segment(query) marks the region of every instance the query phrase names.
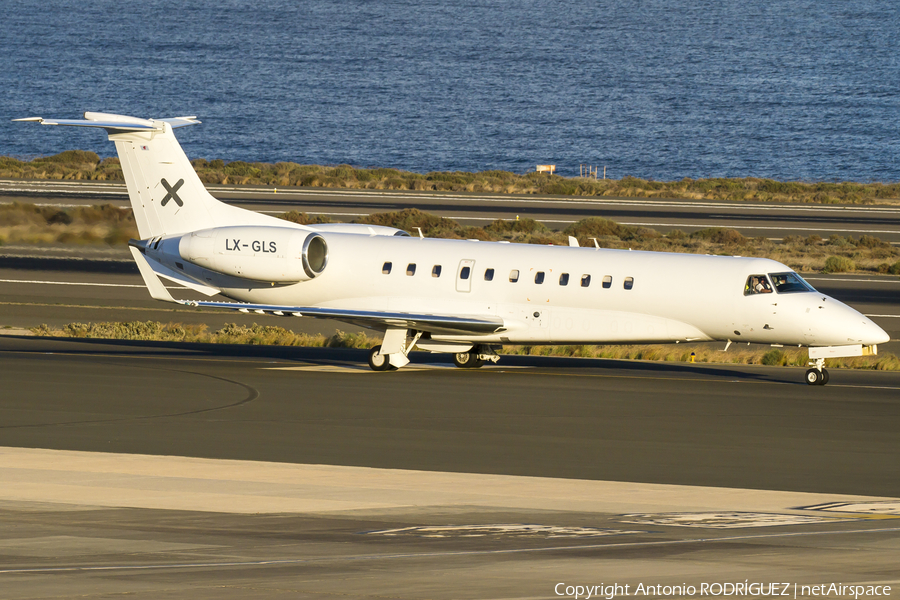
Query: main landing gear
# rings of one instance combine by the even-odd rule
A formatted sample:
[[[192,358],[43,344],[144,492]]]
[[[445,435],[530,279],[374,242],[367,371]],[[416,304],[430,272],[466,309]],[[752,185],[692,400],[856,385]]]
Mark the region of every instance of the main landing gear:
[[[468,352],[459,353],[453,354],[453,361],[456,367],[463,368],[479,368],[484,365],[485,361],[478,358],[477,352],[474,349]]]
[[[824,368],[825,360],[824,358],[817,358],[819,359],[810,360],[810,365],[814,366],[806,371],[806,382],[810,385],[825,385],[829,380],[829,376],[828,371]]]
[[[370,352],[368,362],[371,369],[379,372],[396,370],[409,362],[407,355],[422,335],[418,333],[409,344],[404,340],[400,347],[400,353],[382,353],[383,344],[373,347]],[[486,345],[475,345],[468,351],[453,354],[453,363],[460,368],[480,368],[488,361],[496,363],[500,358],[493,347]]]
[[[476,345],[467,352],[455,353],[453,356],[454,365],[460,368],[480,368],[488,361],[495,363],[498,362],[499,358],[494,349],[486,345]]]

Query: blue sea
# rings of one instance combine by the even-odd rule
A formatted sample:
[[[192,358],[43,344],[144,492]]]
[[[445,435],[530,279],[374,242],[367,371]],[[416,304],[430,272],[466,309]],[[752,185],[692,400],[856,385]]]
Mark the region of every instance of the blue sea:
[[[540,164],[556,164],[561,175],[578,175],[580,163],[606,167],[608,177],[633,176],[654,179],[757,176],[788,180],[900,181],[900,2],[889,0],[634,0],[622,1],[436,0],[254,0],[142,0],[1,0],[0,11],[0,154],[27,158],[81,147],[109,156],[115,152],[101,131],[8,123],[8,119],[29,116],[76,118],[86,110],[154,117],[197,115],[204,125],[178,130],[188,156],[234,160],[396,167],[417,172],[500,169],[523,173]]]

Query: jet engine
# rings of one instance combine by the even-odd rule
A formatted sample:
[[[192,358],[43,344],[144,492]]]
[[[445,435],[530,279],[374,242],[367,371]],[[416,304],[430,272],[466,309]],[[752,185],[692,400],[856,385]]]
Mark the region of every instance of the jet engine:
[[[215,272],[249,280],[285,284],[302,282],[315,278],[325,270],[328,258],[328,246],[323,236],[315,232],[290,228],[255,226],[239,226],[208,229],[160,240],[150,240],[146,248],[152,254],[158,254],[160,261],[184,271],[184,265],[179,263],[179,259]]]

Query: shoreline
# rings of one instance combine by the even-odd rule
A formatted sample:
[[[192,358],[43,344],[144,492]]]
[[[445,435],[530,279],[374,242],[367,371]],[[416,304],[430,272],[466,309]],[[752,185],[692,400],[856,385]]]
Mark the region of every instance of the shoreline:
[[[190,161],[204,184],[269,186],[276,188],[319,188],[451,192],[469,192],[577,197],[637,197],[682,200],[701,200],[865,205],[872,204],[900,205],[900,182],[816,182],[782,181],[756,177],[684,179],[676,181],[656,181],[627,176],[620,179],[597,179],[586,177],[567,177],[534,172],[519,174],[503,171],[417,173],[388,168],[362,168],[345,165],[332,166],[304,165],[289,162],[271,163],[198,159]],[[24,161],[8,156],[0,156],[0,178],[28,180],[53,180],[99,182],[124,182],[118,157],[100,158],[96,153],[79,150],[69,150],[56,155]]]

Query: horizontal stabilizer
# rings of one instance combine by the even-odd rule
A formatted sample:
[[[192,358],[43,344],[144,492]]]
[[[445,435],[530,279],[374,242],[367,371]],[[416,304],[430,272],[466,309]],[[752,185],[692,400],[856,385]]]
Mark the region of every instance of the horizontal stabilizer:
[[[189,116],[159,119],[143,119],[135,117],[107,113],[85,112],[84,119],[49,119],[41,117],[31,117],[12,120],[20,122],[37,122],[43,125],[53,125],[102,128],[111,133],[117,133],[133,131],[163,131],[164,123],[168,123],[172,128],[176,128],[201,123],[193,116]]]

